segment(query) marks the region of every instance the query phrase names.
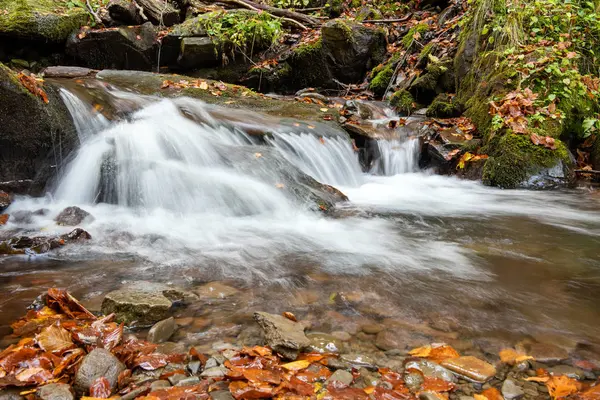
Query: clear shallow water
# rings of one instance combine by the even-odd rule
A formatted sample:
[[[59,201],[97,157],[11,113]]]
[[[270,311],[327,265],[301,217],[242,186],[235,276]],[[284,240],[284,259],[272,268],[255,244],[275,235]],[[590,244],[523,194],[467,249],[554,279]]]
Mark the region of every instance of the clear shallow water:
[[[597,345],[600,332],[600,257],[597,253],[600,229],[600,196],[588,191],[545,192],[507,191],[488,188],[477,183],[418,172],[415,142],[381,142],[380,175],[361,174],[356,155],[346,137],[302,130],[244,116],[244,124],[269,125],[273,136],[265,143],[303,171],[325,183],[337,185],[351,200],[339,207],[340,218],[326,217],[293,201],[273,184],[279,178],[267,169],[258,174],[238,164],[233,152],[251,146],[251,152],[267,154],[268,149],[239,129],[215,120],[215,110],[191,100],[152,102],[127,120],[112,125],[93,114],[88,106],[71,97],[71,111],[79,114],[82,146],[46,199],[19,198],[7,212],[47,208],[49,213],[26,226],[10,223],[0,230],[0,236],[18,231],[51,234],[68,232],[70,228],[58,227],[52,220],[65,206],[79,205],[96,218],[81,225],[94,236],[90,243],[66,247],[46,256],[0,258],[0,323],[7,334],[7,323],[24,313],[24,308],[41,291],[52,286],[66,287],[96,310],[104,293],[134,280],[170,282],[191,288],[207,281],[223,280],[243,290],[237,297],[181,312],[206,319],[218,331],[246,321],[252,310],[291,311],[314,322],[317,330],[348,330],[362,322],[409,321],[412,325],[434,327],[444,340],[443,330],[458,331],[462,337],[494,337],[515,342],[530,335],[537,339],[560,336],[588,346]],[[107,159],[116,167],[106,176]],[[183,107],[193,118],[181,115]]]

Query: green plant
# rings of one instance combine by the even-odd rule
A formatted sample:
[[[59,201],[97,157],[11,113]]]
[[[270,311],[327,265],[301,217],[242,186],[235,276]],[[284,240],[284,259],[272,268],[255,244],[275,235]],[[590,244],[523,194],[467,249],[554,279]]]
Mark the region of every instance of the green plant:
[[[308,0],[275,0],[273,3],[274,6],[281,8],[301,8],[306,7],[309,5],[310,1]]]

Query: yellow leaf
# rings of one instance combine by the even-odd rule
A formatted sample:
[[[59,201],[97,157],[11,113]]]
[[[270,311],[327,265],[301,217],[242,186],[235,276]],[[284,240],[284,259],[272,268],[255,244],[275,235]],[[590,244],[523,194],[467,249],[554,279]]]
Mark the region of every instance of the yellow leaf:
[[[500,350],[499,355],[502,362],[512,365],[519,362],[531,359],[533,359],[533,357],[527,355],[510,348]]]
[[[329,111],[328,110],[328,108],[320,108],[320,111],[325,112]]]
[[[203,90],[207,90],[208,88],[208,84],[206,83],[208,82],[202,81],[199,86],[200,89]]]
[[[473,135],[472,134],[468,134],[468,133],[464,135],[465,139],[467,140],[471,140],[473,139]]]
[[[71,334],[65,329],[56,325],[51,325],[41,331],[41,333],[36,336],[36,340],[39,346],[44,350],[50,352],[61,352],[73,346]]]
[[[256,158],[258,158],[262,157],[262,154],[257,152],[257,153],[254,154]]]
[[[563,398],[571,395],[577,392],[581,389],[581,383],[575,380],[564,375],[558,376],[551,376],[546,384],[548,389],[549,393],[553,399]]]
[[[285,185],[281,183],[278,183],[274,186],[277,188],[284,188],[285,186]],[[288,319],[290,319],[289,317]]]
[[[543,376],[541,377],[529,377],[524,379],[527,381],[539,382],[543,383],[547,382],[550,378],[547,376]]]
[[[298,371],[306,368],[310,365],[310,361],[306,360],[298,360],[300,361],[296,361],[281,365],[281,367],[287,370],[294,371]]]

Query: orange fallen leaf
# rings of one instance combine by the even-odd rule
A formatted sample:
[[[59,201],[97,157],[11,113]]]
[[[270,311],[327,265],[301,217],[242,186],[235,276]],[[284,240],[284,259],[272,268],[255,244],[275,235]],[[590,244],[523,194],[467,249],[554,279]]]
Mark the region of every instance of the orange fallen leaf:
[[[435,362],[440,362],[447,359],[456,358],[460,356],[460,355],[455,349],[448,345],[444,344],[432,344],[410,350],[409,354],[413,356],[418,357],[430,359]]]
[[[9,218],[9,215],[7,214],[0,214],[0,225],[4,225],[8,222]]]
[[[306,360],[298,360],[300,361],[289,362],[291,363],[282,364],[281,367],[287,370],[294,371],[298,371],[306,368],[310,365],[310,361]]]
[[[71,348],[74,344],[72,340],[71,333],[62,327],[56,325],[52,325],[45,328],[40,334],[35,337],[38,344],[43,350],[54,353],[60,353],[67,349]]]
[[[324,145],[325,143],[325,139],[322,137],[320,137],[319,140],[320,143]]]
[[[208,88],[208,84],[206,83],[208,82],[202,81],[199,86],[200,89],[203,90],[207,90]]]
[[[497,389],[492,387],[485,390],[480,394],[474,394],[473,398],[474,397],[477,400],[504,400],[503,396],[501,394]]]
[[[557,376],[550,376],[548,381],[546,383],[550,396],[554,399],[564,398],[573,394],[577,392],[581,389],[581,383],[574,379],[568,377],[564,375]]]
[[[292,321],[297,322],[297,318],[296,317],[293,313],[289,312],[284,312],[282,315],[286,318]],[[277,184],[276,187],[281,188],[285,187],[284,186],[283,184]]]
[[[500,350],[499,355],[502,362],[512,365],[521,361],[533,359],[533,357],[527,355],[510,348]]]

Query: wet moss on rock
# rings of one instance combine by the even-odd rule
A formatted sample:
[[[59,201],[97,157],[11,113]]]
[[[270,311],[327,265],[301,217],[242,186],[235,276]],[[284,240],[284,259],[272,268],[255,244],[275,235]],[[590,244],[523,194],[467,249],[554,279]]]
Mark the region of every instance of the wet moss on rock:
[[[68,7],[66,1],[58,0],[0,0],[0,34],[35,39],[42,39],[57,42],[65,41],[70,33],[90,22],[90,17],[87,11],[81,7]]]
[[[391,96],[389,101],[391,106],[395,107],[398,111],[402,113],[409,114],[416,109],[416,105],[415,100],[411,94],[406,90],[398,90]]]
[[[459,105],[455,102],[453,97],[452,97],[447,94],[441,94],[436,97],[428,108],[426,115],[430,117],[443,118],[450,118],[457,117],[461,115],[461,110]]]

